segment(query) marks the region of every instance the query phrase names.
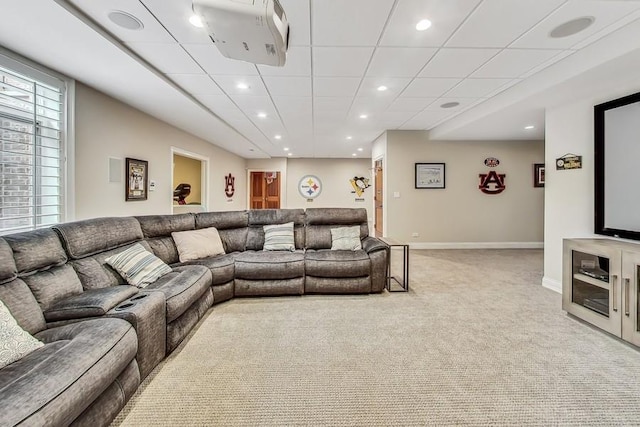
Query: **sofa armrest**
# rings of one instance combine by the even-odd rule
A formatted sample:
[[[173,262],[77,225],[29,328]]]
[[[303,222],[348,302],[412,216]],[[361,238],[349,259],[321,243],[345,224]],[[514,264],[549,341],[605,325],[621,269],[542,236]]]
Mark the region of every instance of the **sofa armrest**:
[[[87,290],[81,293],[62,300],[56,303],[48,310],[44,312],[44,316],[47,322],[103,316],[110,310],[118,304],[134,295],[139,291],[137,287],[126,285],[119,285],[117,286],[107,287]]]
[[[370,236],[366,236],[362,241],[362,247],[365,252],[370,253],[375,252],[381,250],[388,250],[389,246],[381,240],[377,238]]]

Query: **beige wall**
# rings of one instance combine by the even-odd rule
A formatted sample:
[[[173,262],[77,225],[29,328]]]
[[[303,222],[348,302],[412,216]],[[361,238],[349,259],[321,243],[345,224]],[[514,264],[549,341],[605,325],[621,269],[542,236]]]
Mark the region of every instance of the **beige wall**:
[[[171,180],[172,157],[171,146],[209,158],[209,210],[237,210],[246,208],[246,160],[219,148],[205,141],[163,122],[78,82],[76,86],[76,104],[75,191],[76,219],[106,216],[157,214],[168,214],[172,212],[172,200],[173,184]],[[150,192],[146,201],[125,202],[124,182],[110,183],[108,175],[109,157],[124,159],[128,157],[149,161],[149,178],[157,183],[155,191]],[[224,192],[224,177],[230,172],[236,177],[236,192],[232,202],[228,202]]]
[[[201,171],[202,161],[200,160],[187,157],[175,154],[174,156],[173,167],[173,190],[181,183],[186,183],[191,185],[191,191],[185,200],[187,204],[201,204],[201,184],[202,178]]]
[[[387,217],[385,235],[412,243],[417,247],[494,247],[525,246],[543,242],[544,188],[533,188],[533,163],[544,163],[544,141],[429,141],[427,131],[388,131],[387,135],[385,200]],[[415,189],[415,162],[446,162],[446,186],[445,190],[425,189]],[[498,195],[486,195],[479,190],[479,174],[492,170],[483,164],[486,157],[497,157],[501,164],[493,170],[506,174],[506,190]],[[412,233],[418,233],[418,237],[412,237]]]

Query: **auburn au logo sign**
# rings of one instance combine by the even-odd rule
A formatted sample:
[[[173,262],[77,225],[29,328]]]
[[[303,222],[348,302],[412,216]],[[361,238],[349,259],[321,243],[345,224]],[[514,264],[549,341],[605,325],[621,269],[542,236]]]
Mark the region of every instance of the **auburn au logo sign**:
[[[234,178],[230,172],[225,178],[225,195],[229,198],[233,197],[233,196],[235,192],[235,184],[234,186],[235,180],[235,176]]]
[[[499,174],[495,171],[490,171],[486,174],[479,174],[480,182],[479,188],[483,193],[492,195],[499,194],[505,190],[505,180],[506,174]]]

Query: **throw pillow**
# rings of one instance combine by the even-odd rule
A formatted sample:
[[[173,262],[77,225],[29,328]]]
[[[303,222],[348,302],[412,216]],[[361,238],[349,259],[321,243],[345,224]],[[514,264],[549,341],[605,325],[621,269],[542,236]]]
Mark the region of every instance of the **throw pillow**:
[[[350,227],[331,228],[332,244],[331,250],[348,250],[355,251],[361,249],[360,230],[360,226],[354,226]]]
[[[143,288],[154,282],[164,275],[172,271],[172,269],[160,259],[150,252],[145,249],[141,244],[137,243],[127,249],[106,259],[106,263],[112,267],[130,284],[138,287]]]
[[[32,336],[18,325],[15,319],[1,300],[0,302],[0,369],[20,359],[35,350],[45,345]]]
[[[215,227],[211,227],[198,230],[191,230],[179,232],[172,232],[172,237],[176,245],[180,262],[184,262],[218,255],[225,254],[225,250],[218,231]]]
[[[293,222],[283,224],[267,225],[263,226],[265,237],[263,248],[264,251],[295,251],[294,230],[294,226]]]

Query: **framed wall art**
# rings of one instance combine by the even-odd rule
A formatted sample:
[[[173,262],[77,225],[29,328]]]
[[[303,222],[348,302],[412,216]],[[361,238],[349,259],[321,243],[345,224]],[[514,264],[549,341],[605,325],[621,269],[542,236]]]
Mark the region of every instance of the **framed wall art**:
[[[534,187],[544,187],[545,181],[545,165],[543,164],[534,164]]]
[[[148,161],[130,158],[126,158],[126,176],[125,201],[132,201],[147,200],[148,192]]]
[[[445,163],[415,163],[415,189],[445,189]]]

